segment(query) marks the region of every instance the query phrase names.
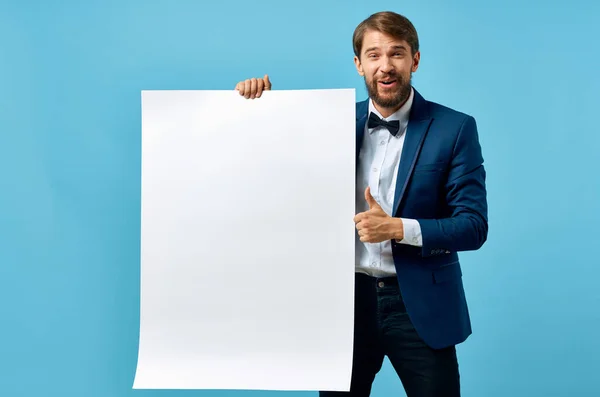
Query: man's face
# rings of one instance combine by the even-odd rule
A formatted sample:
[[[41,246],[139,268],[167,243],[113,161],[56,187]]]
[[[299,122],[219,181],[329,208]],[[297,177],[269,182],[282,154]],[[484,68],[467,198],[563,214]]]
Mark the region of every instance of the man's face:
[[[412,73],[417,70],[421,54],[417,52],[413,57],[409,44],[404,40],[399,40],[380,32],[370,30],[365,33],[360,57],[355,57],[355,63],[359,74],[365,78],[365,83],[370,97],[376,105],[392,112],[398,109],[406,100],[410,94]]]

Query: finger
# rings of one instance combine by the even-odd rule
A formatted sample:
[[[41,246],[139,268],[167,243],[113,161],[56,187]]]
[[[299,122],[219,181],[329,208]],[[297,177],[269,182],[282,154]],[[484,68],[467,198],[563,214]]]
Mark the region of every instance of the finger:
[[[364,222],[360,222],[356,224],[356,229],[359,233],[360,235],[361,231],[363,233],[369,233],[370,229],[368,225]]]
[[[244,81],[239,81],[241,82],[238,82],[235,88],[239,93],[241,97],[242,96],[243,96],[245,92],[245,85]]]
[[[366,223],[366,215],[362,215],[360,218],[355,221],[356,226],[365,227]]]
[[[251,88],[251,81],[252,80],[248,79],[244,81],[244,96],[246,99],[250,98]]]
[[[379,207],[379,205],[375,199],[373,197],[370,192],[370,186],[366,188],[365,193],[365,200],[366,200],[368,204],[370,209],[372,209],[376,207]]]
[[[262,94],[262,92],[264,88],[264,81],[261,79],[257,79],[257,86],[256,98],[260,98]]]
[[[266,73],[263,79],[265,88],[265,90],[271,90],[271,83],[268,75]]]
[[[253,100],[254,99],[256,94],[257,88],[257,80],[256,78],[252,78],[251,81],[251,92],[250,96]]]
[[[372,204],[373,198],[370,192],[370,186],[368,186],[365,190],[365,199],[369,205],[369,207],[372,207]]]
[[[368,211],[358,213],[354,218],[355,223],[357,223],[363,220],[368,217],[369,213],[369,209]]]

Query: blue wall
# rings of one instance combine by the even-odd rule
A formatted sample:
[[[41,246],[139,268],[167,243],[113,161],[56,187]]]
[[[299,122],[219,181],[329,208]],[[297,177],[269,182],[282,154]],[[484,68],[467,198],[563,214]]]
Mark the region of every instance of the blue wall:
[[[488,2],[471,0],[410,2],[329,0],[277,1],[77,1],[51,2],[13,0],[0,4],[0,396],[52,397],[191,396],[284,396],[277,392],[191,391],[131,391],[137,356],[139,289],[140,98],[141,89],[232,89],[239,79],[269,73],[276,89],[357,87],[360,99],[365,96],[364,84],[352,66],[351,35],[356,24],[373,12],[389,9],[406,14],[417,25],[422,43],[422,62],[413,82],[425,97],[472,114],[478,121],[489,176],[490,238],[483,250],[463,255],[465,282],[473,319],[474,335],[459,349],[464,396],[510,397],[600,396],[600,286],[600,259],[594,252],[600,245],[600,181],[597,153],[600,148],[600,132],[596,121],[599,105],[599,2],[516,1]],[[388,362],[375,382],[373,396],[390,396],[401,386]]]

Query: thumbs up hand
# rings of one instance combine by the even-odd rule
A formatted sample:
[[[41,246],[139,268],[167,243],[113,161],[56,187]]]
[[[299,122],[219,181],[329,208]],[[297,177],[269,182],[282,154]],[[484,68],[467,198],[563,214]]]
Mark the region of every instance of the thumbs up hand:
[[[403,239],[403,227],[401,219],[392,217],[387,214],[373,197],[370,192],[370,186],[365,189],[365,199],[369,206],[369,210],[358,214],[353,218],[361,241],[362,242],[376,243],[393,239]]]

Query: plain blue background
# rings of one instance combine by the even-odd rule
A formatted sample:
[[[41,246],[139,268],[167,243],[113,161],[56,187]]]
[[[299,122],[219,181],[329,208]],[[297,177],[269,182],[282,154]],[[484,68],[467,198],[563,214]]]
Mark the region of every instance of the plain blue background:
[[[490,219],[489,242],[479,251],[462,255],[465,282],[473,320],[474,334],[459,350],[464,396],[567,397],[600,395],[600,261],[599,257],[600,183],[597,154],[600,144],[598,122],[600,3],[590,1],[516,1],[488,2],[472,0],[403,2],[375,0],[231,1],[52,1],[14,1],[0,3],[0,393],[6,397],[236,396],[317,395],[313,392],[290,393],[251,391],[139,391],[131,389],[136,366],[139,313],[140,91],[144,89],[232,89],[238,80],[269,73],[275,89],[356,88],[360,100],[367,94],[352,62],[351,35],[356,24],[373,12],[390,9],[407,15],[417,26],[422,44],[422,62],[413,83],[425,97],[476,116],[488,172]],[[402,395],[400,383],[387,361],[374,385],[373,396]]]

